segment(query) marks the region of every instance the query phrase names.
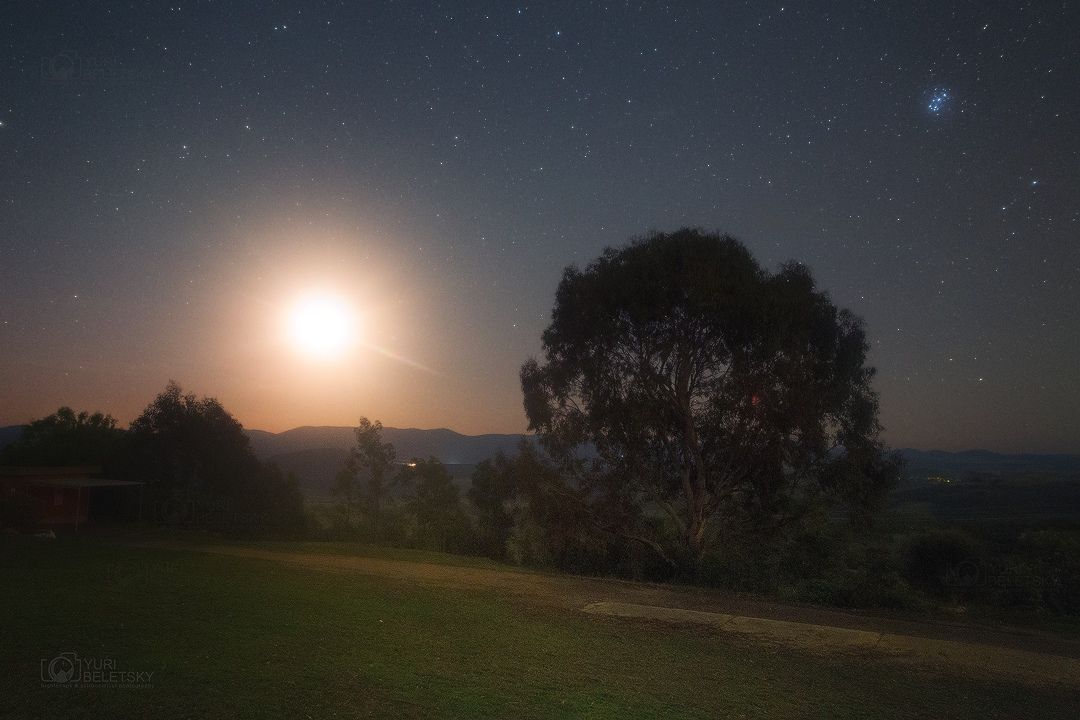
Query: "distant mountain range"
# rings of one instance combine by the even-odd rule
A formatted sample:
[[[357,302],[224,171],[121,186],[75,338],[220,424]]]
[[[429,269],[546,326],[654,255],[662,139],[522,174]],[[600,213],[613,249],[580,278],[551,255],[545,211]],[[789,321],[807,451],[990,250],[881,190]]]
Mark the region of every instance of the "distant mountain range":
[[[274,462],[283,470],[295,474],[306,492],[313,495],[327,495],[337,473],[342,468],[355,442],[354,428],[332,426],[314,427],[306,426],[278,433],[255,430],[247,430],[254,451],[260,458]],[[465,435],[446,429],[387,428],[383,429],[383,440],[393,444],[400,462],[415,458],[435,457],[444,463],[457,484],[463,489],[467,486],[475,465],[501,451],[507,454],[515,454],[520,443],[529,436],[508,434]]]
[[[508,434],[463,435],[448,429],[387,428],[383,429],[383,440],[394,444],[399,461],[415,457],[426,458],[432,455],[447,464],[474,464],[491,457],[499,451],[512,454],[526,435]],[[278,433],[255,430],[247,430],[254,452],[263,459],[289,453],[319,449],[337,449],[346,451],[355,445],[354,429],[350,427],[326,426],[304,426]]]
[[[246,430],[254,451],[262,459],[275,461],[283,470],[294,472],[308,491],[316,493],[326,493],[355,442],[354,428],[341,426],[304,426],[278,433],[255,430]],[[1032,473],[1063,475],[1080,475],[1080,454],[1002,454],[981,450],[959,452],[927,451],[905,448],[898,451],[905,460],[905,475],[911,478],[939,475],[957,478],[974,474],[1005,475]],[[465,485],[474,465],[500,452],[513,455],[524,438],[531,441],[531,436],[516,434],[463,435],[448,429],[387,428],[383,432],[383,439],[394,444],[399,461],[432,456],[446,463],[458,482]],[[24,426],[0,427],[0,447],[16,440]]]
[[[972,450],[960,452],[927,451],[905,448],[898,451],[905,462],[905,472],[906,476],[936,474],[956,477],[973,474],[1005,475],[1031,473],[1080,474],[1080,454],[1001,454],[983,450]]]
[[[307,490],[318,493],[327,492],[337,471],[342,467],[355,440],[352,427],[302,427],[276,434],[255,430],[248,430],[254,449],[260,457],[273,461],[286,471],[294,472]],[[905,477],[916,478],[938,475],[959,478],[975,474],[1008,475],[1031,473],[1063,475],[1080,475],[1080,455],[1056,454],[1002,454],[981,450],[959,452],[929,451],[905,448],[898,451],[905,461]],[[466,486],[474,465],[500,451],[513,455],[525,435],[497,434],[470,436],[447,430],[400,429],[384,427],[383,439],[394,444],[399,459],[434,456],[446,464],[460,485]]]

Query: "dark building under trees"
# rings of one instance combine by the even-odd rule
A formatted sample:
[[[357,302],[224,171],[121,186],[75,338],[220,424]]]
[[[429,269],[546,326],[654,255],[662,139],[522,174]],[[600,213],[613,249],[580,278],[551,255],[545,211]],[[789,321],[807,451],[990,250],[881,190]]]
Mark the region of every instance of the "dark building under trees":
[[[141,519],[142,482],[104,478],[101,468],[90,466],[68,467],[0,467],[0,491],[8,501],[18,502],[24,517],[14,519],[25,528],[35,524],[44,528],[70,528],[76,531],[86,524],[124,522]]]

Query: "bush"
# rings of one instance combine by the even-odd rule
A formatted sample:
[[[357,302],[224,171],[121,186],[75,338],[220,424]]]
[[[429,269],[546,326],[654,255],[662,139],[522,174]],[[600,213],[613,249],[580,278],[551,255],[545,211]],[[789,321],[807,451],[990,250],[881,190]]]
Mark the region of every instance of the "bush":
[[[951,599],[972,594],[980,583],[979,578],[984,572],[985,564],[981,559],[977,542],[965,533],[954,529],[937,529],[921,533],[910,539],[904,551],[904,571],[906,579],[916,588],[936,597]]]
[[[0,494],[0,530],[12,530],[23,534],[35,532],[40,526],[39,506],[35,499],[26,495],[4,492]]]
[[[696,565],[696,581],[701,584],[743,592],[771,593],[776,591],[781,584],[781,555],[776,548],[765,545],[756,547],[748,543],[739,543],[708,550],[702,554]]]
[[[542,529],[531,518],[525,517],[519,519],[513,526],[505,548],[508,558],[514,563],[520,565],[549,566],[553,564],[554,559],[548,549],[545,535]]]
[[[873,607],[895,609],[911,609],[919,607],[923,602],[897,571],[878,572],[876,568],[868,567],[832,573],[823,577],[808,580],[795,587],[793,599],[803,602],[844,607]]]
[[[696,566],[696,582],[749,592],[793,594],[794,588],[812,578],[820,578],[846,565],[845,554],[853,539],[848,527],[829,522],[828,516],[820,512],[812,512],[799,523],[772,537],[745,535],[732,538],[716,537],[710,544],[711,549],[705,552]]]
[[[1080,614],[1080,533],[1061,530],[1043,530],[1024,533],[1020,536],[1017,550],[1003,559],[997,572],[993,577],[993,600],[1000,604],[1022,606],[1037,610],[1047,610],[1067,614]]]

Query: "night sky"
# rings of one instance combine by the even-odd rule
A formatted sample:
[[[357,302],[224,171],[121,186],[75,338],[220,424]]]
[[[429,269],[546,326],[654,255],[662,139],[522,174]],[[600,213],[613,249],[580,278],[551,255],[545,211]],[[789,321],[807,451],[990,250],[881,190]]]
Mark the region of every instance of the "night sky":
[[[517,369],[538,347],[562,269],[648,231],[697,226],[738,236],[771,269],[788,258],[806,262],[835,300],[866,319],[888,441],[899,447],[1080,452],[1080,13],[1076,3],[671,3],[291,3],[17,3],[0,16],[0,424],[22,423],[66,404],[131,420],[171,377],[193,392],[217,396],[246,426],[275,430],[306,424],[354,424],[361,413],[394,426],[449,427],[469,433],[525,430]],[[343,357],[317,360],[289,348],[280,331],[290,299],[313,288],[334,293],[356,310],[362,343]]]

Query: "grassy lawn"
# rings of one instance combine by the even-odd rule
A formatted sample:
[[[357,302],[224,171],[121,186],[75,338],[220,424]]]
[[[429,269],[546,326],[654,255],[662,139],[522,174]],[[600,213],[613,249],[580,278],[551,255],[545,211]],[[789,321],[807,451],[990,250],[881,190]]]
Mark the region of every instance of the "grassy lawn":
[[[441,565],[450,565],[462,567],[520,570],[521,568],[504,564],[487,558],[472,556],[456,555],[432,551],[365,544],[353,542],[315,541],[238,541],[231,544],[282,552],[290,552],[326,555],[359,556],[388,560],[431,563]],[[213,544],[229,544],[218,541]]]
[[[576,717],[599,718],[739,717],[860,718],[883,717],[1074,717],[1076,696],[1067,689],[1022,687],[989,677],[981,680],[936,674],[857,656],[821,657],[724,638],[709,630],[606,619],[542,607],[487,591],[462,591],[416,586],[397,580],[318,571],[258,560],[92,542],[4,540],[0,542],[0,611],[0,717],[200,717]],[[152,672],[151,687],[81,687],[42,685],[39,661],[72,651],[84,658],[112,658],[119,670]]]

